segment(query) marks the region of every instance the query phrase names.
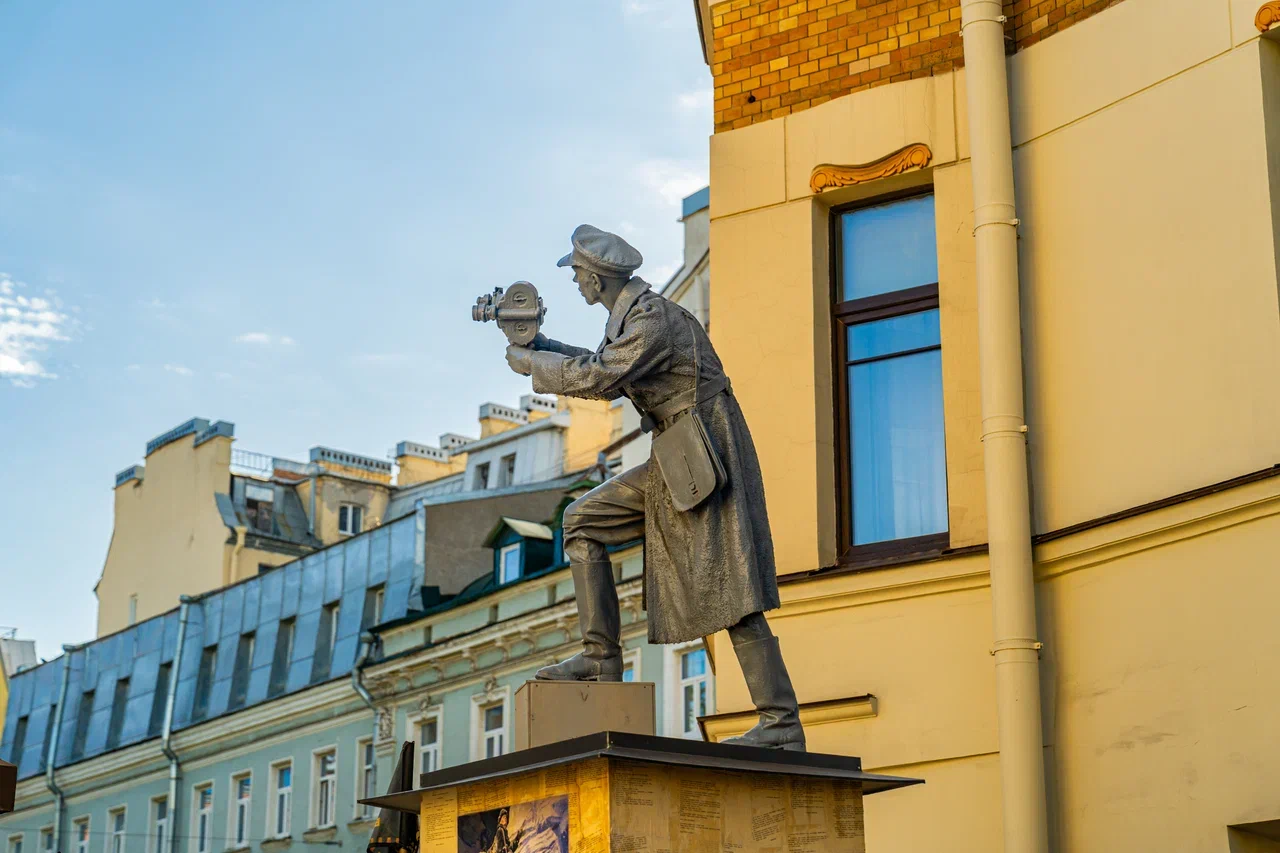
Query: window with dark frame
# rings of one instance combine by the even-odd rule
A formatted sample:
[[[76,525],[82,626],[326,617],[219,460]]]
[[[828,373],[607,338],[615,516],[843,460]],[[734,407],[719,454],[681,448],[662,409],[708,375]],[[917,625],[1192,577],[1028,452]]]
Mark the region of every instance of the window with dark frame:
[[[251,632],[242,635],[239,639],[233,671],[228,703],[228,709],[237,709],[243,707],[246,701],[251,666],[254,652],[255,634]]]
[[[361,632],[367,631],[374,626],[381,623],[385,597],[385,589],[382,584],[366,589],[361,621]]]
[[[192,714],[192,720],[203,720],[208,714],[210,695],[215,668],[217,648],[216,646],[209,646],[202,650],[197,676]]]
[[[245,496],[246,514],[251,526],[257,530],[268,533],[272,533],[274,528],[274,488],[267,486],[247,483],[245,487]]]
[[[894,554],[939,550],[948,546],[947,493],[943,412],[937,254],[933,194],[918,194],[866,206],[836,209],[833,218],[834,317],[839,462],[838,471],[842,562],[855,562]]]
[[[154,736],[161,733],[165,714],[169,691],[172,668],[172,663],[164,663],[159,666],[155,691],[153,695],[152,704],[148,727],[148,736]]]
[[[25,747],[25,741],[29,723],[29,716],[25,715],[19,717],[16,723],[12,743],[10,746],[10,763],[20,765],[22,762],[22,753]]]
[[[125,718],[125,710],[128,698],[130,682],[128,678],[117,679],[115,687],[109,721],[106,748],[111,749],[118,747]]]
[[[268,697],[273,698],[282,694],[286,689],[293,646],[295,625],[295,619],[291,617],[279,621],[268,685]]]
[[[474,490],[484,490],[488,488],[490,463],[479,463],[475,470],[475,479]]]
[[[317,631],[310,682],[314,684],[329,677],[331,666],[340,609],[338,602],[327,605],[321,610],[319,626]]]
[[[77,710],[76,726],[74,732],[70,759],[75,760],[82,758],[85,750],[87,735],[95,698],[95,690],[89,690],[82,693]]]
[[[498,485],[500,488],[514,485],[516,464],[516,454],[511,454],[500,458],[499,481]]]
[[[58,703],[52,703],[50,708],[45,730],[41,753],[40,765],[42,770],[46,768],[50,752],[51,744],[57,718]]]

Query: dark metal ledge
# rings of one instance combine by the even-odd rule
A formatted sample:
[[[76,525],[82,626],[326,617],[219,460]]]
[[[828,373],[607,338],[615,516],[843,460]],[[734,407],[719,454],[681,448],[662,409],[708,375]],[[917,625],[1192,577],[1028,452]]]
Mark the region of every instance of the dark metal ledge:
[[[413,813],[418,813],[422,793],[436,789],[498,778],[599,757],[722,770],[842,779],[862,782],[863,793],[868,794],[924,783],[922,779],[863,773],[860,758],[817,753],[793,752],[717,744],[678,738],[670,738],[614,732],[599,733],[423,774],[417,790],[358,800],[363,804]]]

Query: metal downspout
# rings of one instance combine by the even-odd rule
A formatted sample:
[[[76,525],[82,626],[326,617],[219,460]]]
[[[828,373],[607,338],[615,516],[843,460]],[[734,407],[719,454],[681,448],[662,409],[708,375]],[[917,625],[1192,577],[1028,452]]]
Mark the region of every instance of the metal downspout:
[[[316,514],[318,477],[316,471],[312,470],[309,476],[310,480],[310,494],[309,498],[310,506],[310,513],[308,519],[308,533],[314,536],[316,528]]]
[[[55,766],[69,682],[71,663],[71,655],[79,646],[63,645],[64,663],[56,713],[45,766],[46,785],[55,798],[53,825],[53,840],[54,850],[61,850],[63,817],[65,809],[65,795],[55,782]]]
[[[377,718],[377,709],[372,696],[363,682],[363,670],[367,663],[377,642],[377,638],[372,633],[366,632],[359,637],[361,643],[359,653],[351,674],[352,687],[361,699],[374,713],[374,735],[376,740]]]
[[[1049,850],[1039,673],[1039,644],[1037,634],[1024,411],[1016,219],[1012,145],[1003,12],[1001,0],[962,0],[962,25],[969,119],[974,211],[985,480],[987,501],[995,665],[1005,853],[1045,853]]]
[[[164,853],[174,853],[176,839],[177,817],[176,807],[180,769],[179,758],[171,746],[172,728],[177,688],[188,621],[190,604],[197,599],[189,596],[180,596],[179,621],[174,659],[170,669],[161,742],[162,751],[169,760],[168,775],[168,813],[167,836]]]

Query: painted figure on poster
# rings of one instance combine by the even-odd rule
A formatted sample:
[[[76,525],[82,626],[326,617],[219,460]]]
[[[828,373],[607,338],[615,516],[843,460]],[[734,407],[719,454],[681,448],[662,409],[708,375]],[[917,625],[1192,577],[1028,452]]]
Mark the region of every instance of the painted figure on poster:
[[[519,843],[520,834],[517,833],[515,840],[512,840],[508,829],[509,825],[509,809],[504,808],[499,811],[497,827],[489,844],[485,849],[485,853],[514,853]]]
[[[463,815],[458,818],[458,853],[569,853],[568,798],[564,795],[531,802],[516,804],[478,813]]]
[[[761,721],[745,735],[725,742],[802,751],[806,747],[796,699],[779,647],[762,613],[779,606],[773,549],[760,467],[747,424],[709,337],[691,313],[652,291],[648,282],[631,274],[641,266],[641,254],[620,237],[585,224],[572,235],[572,250],[557,265],[572,268],[574,281],[587,304],[601,304],[610,312],[603,341],[593,350],[561,343],[538,333],[527,346],[509,345],[506,358],[514,372],[532,377],[535,392],[595,399],[630,399],[654,438],[651,460],[606,481],[568,507],[563,518],[564,549],[572,567],[584,648],[580,654],[537,672],[538,679],[619,681],[622,677],[619,605],[607,548],[645,538],[644,597],[651,643],[679,643],[728,630]]]

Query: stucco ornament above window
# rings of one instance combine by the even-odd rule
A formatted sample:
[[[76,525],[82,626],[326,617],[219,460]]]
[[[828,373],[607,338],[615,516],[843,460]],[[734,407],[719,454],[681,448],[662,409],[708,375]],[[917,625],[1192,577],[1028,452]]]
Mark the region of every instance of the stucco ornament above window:
[[[822,164],[814,168],[810,180],[810,187],[813,192],[820,193],[828,189],[859,184],[927,167],[932,159],[931,149],[925,143],[913,143],[885,157],[869,163],[857,165]]]
[[[1273,26],[1280,24],[1280,0],[1271,0],[1262,5],[1255,17],[1255,25],[1259,31],[1265,33]]]

